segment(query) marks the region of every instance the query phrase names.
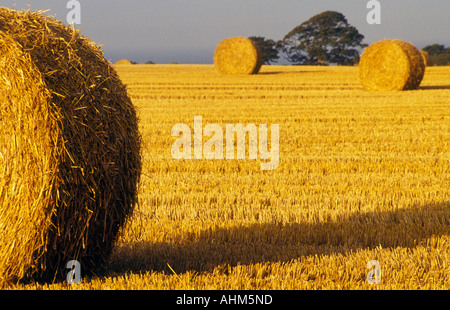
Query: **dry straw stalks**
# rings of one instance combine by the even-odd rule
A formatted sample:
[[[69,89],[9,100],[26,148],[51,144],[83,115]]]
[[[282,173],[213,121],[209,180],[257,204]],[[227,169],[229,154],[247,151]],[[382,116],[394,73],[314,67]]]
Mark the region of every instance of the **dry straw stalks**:
[[[214,56],[214,63],[216,68],[220,73],[230,75],[243,75],[258,74],[263,62],[261,51],[251,40],[243,37],[234,37],[223,40],[217,47]]]
[[[42,16],[42,12],[21,12],[0,7],[0,126],[2,131],[0,142],[0,287],[10,282],[30,277],[52,280],[66,274],[65,264],[71,260],[80,260],[84,274],[103,265],[111,251],[120,228],[133,210],[136,200],[137,186],[141,170],[140,147],[140,137],[135,109],[127,94],[126,88],[98,48],[93,43],[75,31],[50,18]]]
[[[117,65],[132,65],[132,62],[126,59],[123,59],[118,61],[114,64]]]
[[[366,49],[362,55],[359,68],[361,83],[364,89],[369,91],[412,90],[418,88],[424,76],[425,67],[422,55],[416,47],[409,43],[397,40],[385,40],[373,44]]]

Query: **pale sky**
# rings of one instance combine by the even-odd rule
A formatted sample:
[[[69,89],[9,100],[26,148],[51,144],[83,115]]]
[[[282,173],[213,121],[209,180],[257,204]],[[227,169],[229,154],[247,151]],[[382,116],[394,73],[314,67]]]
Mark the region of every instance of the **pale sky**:
[[[341,12],[346,16],[349,23],[357,28],[365,37],[364,42],[370,44],[379,40],[395,38],[411,42],[420,48],[433,43],[438,43],[450,47],[450,0],[381,0],[381,25],[369,25],[365,19],[369,11],[366,7],[368,0],[188,0],[78,0],[81,4],[81,24],[76,26],[85,36],[102,45],[106,58],[114,62],[124,58],[142,63],[151,60],[156,63],[168,63],[173,61],[181,63],[212,63],[215,48],[220,41],[230,36],[263,36],[276,41],[281,39],[292,29],[316,14],[329,10]],[[0,5],[11,8],[16,3],[15,9],[27,9],[29,4],[32,10],[51,9],[48,13],[67,24],[66,17],[69,11],[66,7],[68,0],[16,0],[8,1],[0,0]]]

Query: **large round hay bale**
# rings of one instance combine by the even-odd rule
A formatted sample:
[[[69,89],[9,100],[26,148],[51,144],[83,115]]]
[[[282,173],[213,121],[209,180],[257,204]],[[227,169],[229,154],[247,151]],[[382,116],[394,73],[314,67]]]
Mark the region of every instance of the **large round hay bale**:
[[[425,50],[420,50],[420,52],[422,56],[424,63],[426,67],[428,66],[432,66],[433,64],[432,58],[431,57],[428,52],[424,51]]]
[[[126,59],[122,59],[118,61],[114,64],[117,65],[132,65],[132,62]]]
[[[119,77],[95,45],[76,31],[38,12],[21,12],[0,7],[0,240],[0,286],[25,278],[36,278],[50,280],[64,278],[67,273],[66,264],[71,260],[79,260],[83,275],[104,266],[121,227],[133,210],[136,202],[137,186],[141,171],[140,142],[136,112]]]
[[[364,89],[369,91],[412,90],[418,88],[423,78],[425,69],[422,56],[417,48],[412,44],[398,40],[385,40],[373,44],[366,49],[362,54],[359,67],[360,81]]]
[[[226,39],[219,43],[215,51],[214,58],[214,63],[217,70],[222,74],[235,75],[243,75],[258,74],[263,62],[261,51],[251,40],[243,37],[235,37]]]

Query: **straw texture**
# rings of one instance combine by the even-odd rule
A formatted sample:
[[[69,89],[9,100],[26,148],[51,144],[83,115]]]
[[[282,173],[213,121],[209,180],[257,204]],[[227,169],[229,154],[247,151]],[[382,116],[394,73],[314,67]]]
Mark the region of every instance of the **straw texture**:
[[[120,228],[132,212],[136,202],[137,186],[141,172],[140,141],[136,112],[120,79],[95,44],[74,31],[51,18],[43,16],[42,12],[21,12],[0,7],[0,126],[2,130],[0,137],[0,252],[0,287],[7,283],[25,278],[38,278],[48,280],[64,277],[67,272],[66,263],[71,260],[79,260],[84,274],[104,267]]]
[[[372,91],[385,91],[396,90],[396,91],[417,89],[423,79],[425,68],[422,56],[418,49],[412,44],[398,40],[385,40],[373,44],[366,49],[362,55],[359,67],[360,79],[361,84],[365,90]]]
[[[263,62],[262,54],[259,48],[249,39],[241,37],[234,37],[223,40],[217,47],[214,56],[214,61],[215,67],[220,73],[230,75],[243,75],[258,74]]]
[[[132,65],[132,62],[126,59],[123,59],[118,61],[114,64],[117,65]]]

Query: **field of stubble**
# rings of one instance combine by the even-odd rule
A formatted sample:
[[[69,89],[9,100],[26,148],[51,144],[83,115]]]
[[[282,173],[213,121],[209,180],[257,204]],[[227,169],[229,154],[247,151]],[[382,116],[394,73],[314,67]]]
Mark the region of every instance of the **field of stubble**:
[[[31,284],[20,288],[36,289],[375,289],[450,289],[450,67],[428,67],[419,91],[364,93],[359,84],[357,67],[312,67],[264,66],[260,75],[231,77],[221,76],[209,65],[134,65],[117,67],[120,76],[128,86],[129,94],[139,111],[141,131],[144,144],[143,165],[138,208],[123,231],[111,260],[108,274],[82,279],[82,284],[69,287],[65,282],[51,285]],[[171,128],[179,122],[193,128],[194,116],[203,116],[203,125],[218,124],[225,128],[225,124],[280,124],[280,161],[277,170],[261,172],[259,160],[174,160],[171,155],[171,145],[178,137],[171,137]],[[367,262],[377,259],[381,268],[381,284],[367,284]]]

